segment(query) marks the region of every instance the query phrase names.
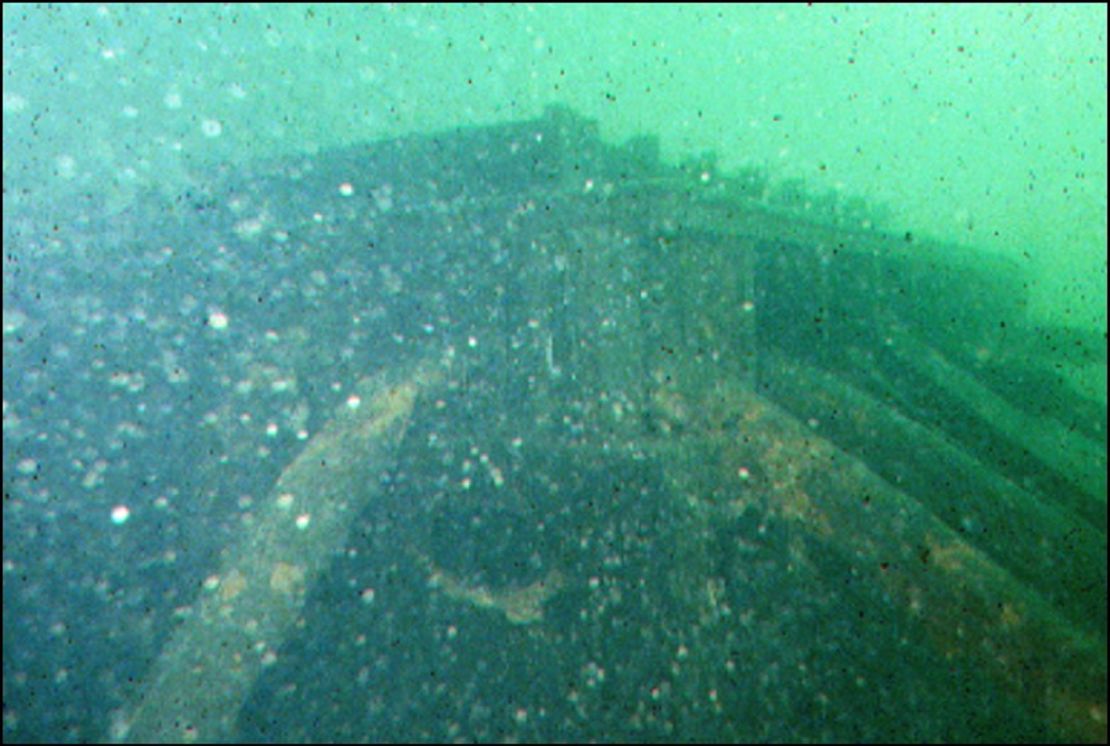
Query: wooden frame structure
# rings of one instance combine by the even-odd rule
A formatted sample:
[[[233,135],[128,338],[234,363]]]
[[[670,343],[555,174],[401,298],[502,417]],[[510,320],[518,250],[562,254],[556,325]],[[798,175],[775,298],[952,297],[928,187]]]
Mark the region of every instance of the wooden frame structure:
[[[399,350],[377,360],[407,393],[387,428],[344,440],[343,417],[321,431],[279,479],[269,499],[279,506],[294,484],[332,496],[367,489],[353,505],[385,500],[372,477],[391,463],[426,500],[407,503],[404,561],[429,582],[409,591],[406,602],[428,614],[486,614],[488,623],[573,659],[614,625],[612,614],[634,594],[668,602],[642,638],[678,653],[674,681],[650,696],[675,698],[675,718],[728,717],[726,652],[741,620],[738,586],[752,580],[740,557],[766,525],[779,525],[787,537],[775,547],[783,568],[815,578],[812,601],[837,607],[850,584],[933,646],[932,656],[977,670],[1039,720],[1052,737],[1097,741],[1106,739],[1106,412],[1061,387],[1039,388],[1040,407],[1014,392],[1013,379],[1041,382],[1054,361],[1024,317],[1020,275],[908,234],[890,235],[869,225],[864,211],[790,187],[771,189],[756,172],[722,175],[711,159],[665,166],[650,137],[613,147],[600,142],[593,124],[559,108],[534,122],[401,140],[218,175],[207,198],[225,205],[206,217],[200,235],[232,236],[232,253],[276,255],[274,273],[302,266],[369,265],[374,281],[358,292],[365,313],[359,339]],[[259,672],[275,633],[297,627],[306,582],[325,568],[334,540],[294,561],[270,549],[269,522],[261,517],[227,558],[253,556],[294,568],[297,602],[276,626],[264,623],[279,592],[228,592],[244,575],[229,564],[210,593],[166,649],[129,737],[145,741],[230,737],[246,688],[221,685],[215,671]],[[655,590],[612,579],[571,550],[604,531],[560,529],[560,547],[537,559],[538,569],[495,576],[444,553],[434,517],[446,510],[525,517],[530,524],[554,525],[576,507],[558,504],[573,480],[560,474],[612,471],[614,463],[646,465],[662,475],[651,497],[598,517],[616,535],[632,510],[654,511],[639,541],[657,556]],[[198,646],[211,651],[215,619],[236,621],[242,643],[217,642],[218,658],[197,657]],[[320,464],[353,464],[352,448],[367,450],[364,472],[320,469]],[[628,722],[651,723],[650,701]],[[251,575],[265,580],[281,568],[266,566]],[[188,209],[167,224],[194,223]],[[234,609],[234,599],[253,599],[253,608]]]

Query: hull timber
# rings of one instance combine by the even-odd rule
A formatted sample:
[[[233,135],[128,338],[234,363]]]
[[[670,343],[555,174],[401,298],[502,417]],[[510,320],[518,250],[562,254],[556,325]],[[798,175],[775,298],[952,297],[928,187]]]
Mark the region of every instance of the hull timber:
[[[420,359],[448,360],[434,394],[409,402],[391,447],[363,443],[375,475],[390,464],[386,488],[363,473],[315,474],[322,495],[364,489],[347,541],[313,557],[298,604],[281,624],[291,664],[249,668],[257,683],[221,700],[217,734],[251,740],[281,732],[283,740],[434,739],[960,740],[1003,727],[1019,738],[1106,740],[1106,415],[1054,378],[1053,335],[1105,362],[1105,340],[1035,327],[1025,319],[1024,277],[1003,260],[962,258],[955,248],[870,227],[865,209],[768,183],[757,172],[719,173],[712,158],[667,166],[651,137],[605,145],[591,122],[556,107],[536,121],[417,137],[218,171],[170,206],[158,198],[139,205],[112,230],[119,269],[104,276],[104,292],[149,293],[149,316],[170,319],[155,348],[190,323],[154,290],[180,280],[233,320],[226,334],[204,328],[205,344],[173,358],[218,391],[188,416],[217,413],[188,488],[216,495],[251,473],[260,493],[354,446],[316,416],[313,438],[278,469],[259,460],[261,441],[236,423],[274,418],[290,388],[309,412],[326,411],[369,370],[407,371]],[[66,246],[75,262],[104,260],[80,249],[107,231],[90,220]],[[56,276],[30,268],[27,284],[50,288]],[[180,735],[156,718],[141,738]],[[357,717],[327,704],[337,700],[362,702]],[[183,635],[178,631],[161,655],[180,656]],[[132,697],[179,698],[155,686]],[[241,546],[269,546],[247,534]]]

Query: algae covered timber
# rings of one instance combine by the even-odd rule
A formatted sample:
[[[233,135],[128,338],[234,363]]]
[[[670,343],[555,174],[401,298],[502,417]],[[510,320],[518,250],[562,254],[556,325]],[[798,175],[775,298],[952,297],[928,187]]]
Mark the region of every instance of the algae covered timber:
[[[439,373],[431,362],[401,368],[361,381],[333,419],[283,472],[270,496],[242,519],[240,539],[224,551],[220,570],[205,581],[202,595],[164,649],[137,693],[137,703],[124,734],[128,741],[142,743],[225,741],[234,734],[239,708],[263,668],[275,662],[278,649],[302,610],[307,584],[323,570],[343,546],[352,517],[381,490],[378,478],[389,466],[421,391],[435,382]]]

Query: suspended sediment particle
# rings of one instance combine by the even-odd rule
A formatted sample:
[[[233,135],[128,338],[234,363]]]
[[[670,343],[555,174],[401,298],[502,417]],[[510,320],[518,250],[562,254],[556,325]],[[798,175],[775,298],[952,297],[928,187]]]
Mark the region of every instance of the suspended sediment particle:
[[[222,581],[220,585],[220,596],[222,601],[229,602],[235,599],[247,586],[247,581],[244,575],[237,570],[233,569],[226,576]]]
[[[304,585],[305,573],[304,568],[279,561],[274,566],[270,579],[270,589],[283,594],[290,595],[300,592]]]

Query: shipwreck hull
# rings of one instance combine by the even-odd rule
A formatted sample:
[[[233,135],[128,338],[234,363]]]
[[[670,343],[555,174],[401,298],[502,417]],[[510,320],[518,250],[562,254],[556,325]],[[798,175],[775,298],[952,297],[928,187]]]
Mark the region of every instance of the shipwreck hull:
[[[608,146],[588,121],[556,108],[532,122],[412,138],[208,173],[174,201],[152,196],[105,226],[91,214],[67,236],[10,235],[45,258],[67,253],[70,269],[35,260],[21,266],[21,286],[58,294],[98,268],[98,284],[73,304],[111,318],[139,306],[153,325],[117,331],[118,348],[75,356],[73,371],[143,368],[148,384],[133,393],[95,373],[79,380],[122,401],[139,396],[174,404],[153,410],[189,459],[161,476],[182,502],[236,491],[279,500],[304,448],[327,462],[330,413],[364,375],[434,358],[443,375],[411,401],[387,468],[376,445],[344,550],[318,554],[280,652],[215,705],[201,669],[173,688],[129,687],[118,738],[127,738],[137,701],[148,724],[161,696],[180,706],[185,688],[205,693],[196,706],[225,708],[198,740],[519,739],[777,740],[1106,738],[1106,409],[1053,382],[1051,348],[1025,318],[1021,275],[1003,262],[986,270],[943,245],[870,227],[865,210],[766,185],[757,173],[719,174],[710,158],[675,167],[662,163],[650,138]],[[176,603],[214,613],[183,588],[148,604],[147,617],[168,630],[148,646],[145,671],[174,669],[172,657],[192,655],[168,613]],[[242,502],[221,507],[230,549],[211,546],[193,574],[202,579],[263,540]],[[5,299],[24,312],[29,340],[71,334],[26,294]],[[25,402],[54,381],[43,371],[5,398]],[[184,723],[157,720],[151,729],[171,741]],[[183,403],[174,370],[186,371],[193,397]],[[316,469],[322,494],[336,494],[326,469]],[[291,437],[267,445],[266,421]],[[34,370],[35,343],[14,352]],[[358,490],[359,477],[345,470],[341,490]],[[26,433],[5,429],[5,452]],[[134,362],[145,349],[158,363]]]

